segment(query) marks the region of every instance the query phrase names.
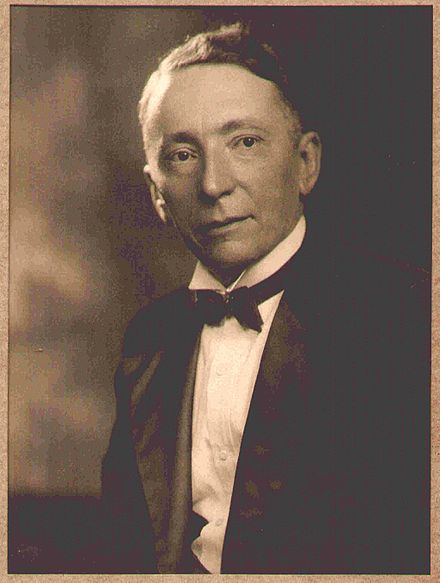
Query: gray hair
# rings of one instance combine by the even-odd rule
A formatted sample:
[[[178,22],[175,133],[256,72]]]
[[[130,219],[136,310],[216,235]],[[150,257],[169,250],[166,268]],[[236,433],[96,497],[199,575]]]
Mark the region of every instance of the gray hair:
[[[247,26],[239,22],[234,24],[221,27],[217,30],[201,33],[189,38],[181,45],[171,51],[161,60],[158,68],[149,78],[144,88],[138,107],[139,119],[142,130],[144,145],[146,149],[148,134],[147,126],[148,118],[148,105],[161,78],[181,69],[200,64],[231,64],[243,67],[258,76],[274,83],[285,106],[287,115],[292,126],[293,137],[297,138],[302,130],[300,117],[289,96],[289,88],[288,79],[276,53],[268,44],[262,43],[252,37]]]

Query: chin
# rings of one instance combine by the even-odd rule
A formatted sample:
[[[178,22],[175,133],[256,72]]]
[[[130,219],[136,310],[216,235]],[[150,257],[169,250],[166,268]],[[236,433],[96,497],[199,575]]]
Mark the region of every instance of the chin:
[[[264,254],[252,253],[244,253],[243,249],[237,250],[229,249],[216,252],[206,253],[200,259],[206,266],[216,273],[224,273],[233,274],[237,273],[237,277],[245,269],[260,259]]]

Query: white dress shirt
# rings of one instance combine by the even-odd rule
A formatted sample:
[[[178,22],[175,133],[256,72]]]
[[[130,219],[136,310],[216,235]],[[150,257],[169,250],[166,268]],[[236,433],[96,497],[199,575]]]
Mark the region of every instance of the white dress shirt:
[[[205,325],[202,329],[195,384],[192,429],[192,489],[193,511],[208,520],[199,537],[192,542],[192,550],[204,567],[211,573],[220,573],[222,552],[240,446],[250,403],[264,348],[274,316],[282,296],[283,291],[260,304],[259,308],[263,323],[261,332],[242,327],[235,317],[226,317],[219,326]],[[230,291],[236,287],[255,285],[273,274],[293,256],[301,246],[305,233],[305,220],[302,216],[293,231],[266,256],[243,273],[227,290]],[[226,290],[224,286],[199,262],[196,266],[189,288]]]

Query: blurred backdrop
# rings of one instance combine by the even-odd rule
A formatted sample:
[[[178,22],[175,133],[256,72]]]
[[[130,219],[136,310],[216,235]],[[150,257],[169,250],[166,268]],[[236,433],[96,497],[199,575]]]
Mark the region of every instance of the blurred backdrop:
[[[305,129],[318,129],[323,142],[324,155],[321,179],[307,202],[307,216],[349,243],[379,254],[429,269],[431,253],[431,141],[432,11],[430,7],[259,8],[175,8],[39,7],[13,6],[11,10],[10,272],[10,381],[9,406],[10,572],[69,572],[94,570],[89,556],[99,523],[96,499],[99,494],[101,460],[106,448],[114,416],[113,378],[125,325],[141,305],[188,280],[194,263],[173,231],[155,219],[142,173],[143,155],[136,108],[144,84],[162,54],[191,34],[239,19],[250,21],[256,34],[267,39],[285,56],[298,108],[303,113]]]

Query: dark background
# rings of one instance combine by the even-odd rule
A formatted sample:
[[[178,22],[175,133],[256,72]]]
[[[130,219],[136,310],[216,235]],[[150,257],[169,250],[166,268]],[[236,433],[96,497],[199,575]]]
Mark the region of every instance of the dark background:
[[[285,57],[297,106],[303,114],[305,128],[319,131],[325,149],[320,181],[307,200],[306,216],[346,242],[402,262],[431,268],[431,168],[432,8],[428,7],[319,7],[185,8],[11,7],[10,385],[9,402],[9,571],[26,573],[92,571],[93,541],[100,534],[98,505],[100,461],[106,447],[114,416],[112,379],[126,322],[140,306],[189,278],[193,263],[174,232],[155,219],[142,175],[143,155],[136,108],[144,83],[157,64],[158,57],[190,35],[239,18],[252,21],[254,33],[270,41]]]

